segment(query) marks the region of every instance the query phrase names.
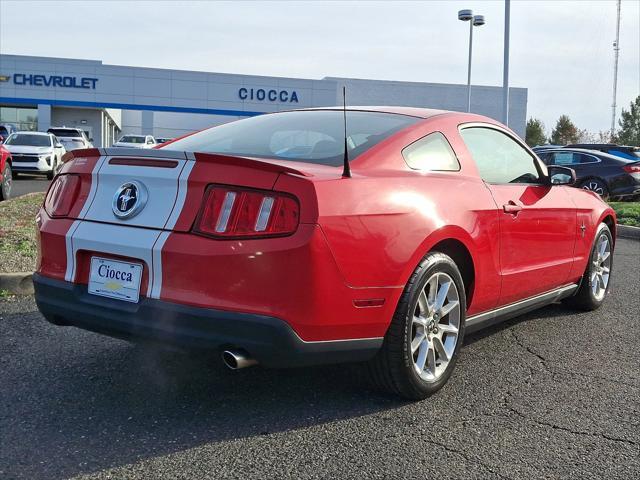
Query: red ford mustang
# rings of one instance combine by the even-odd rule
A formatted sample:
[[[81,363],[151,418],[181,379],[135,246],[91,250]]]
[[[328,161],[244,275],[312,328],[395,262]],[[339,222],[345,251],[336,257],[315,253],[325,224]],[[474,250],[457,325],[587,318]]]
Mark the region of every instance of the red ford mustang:
[[[158,150],[94,149],[72,151],[51,187],[38,217],[41,256],[34,279],[37,304],[47,320],[57,325],[71,325],[113,336],[223,352],[223,360],[234,369],[255,363],[278,367],[365,360],[375,384],[409,398],[423,398],[441,388],[452,372],[465,333],[558,300],[586,310],[600,307],[609,289],[616,224],[614,212],[593,193],[569,187],[575,176],[569,168],[544,166],[514,133],[492,120],[478,115],[400,107],[351,108],[346,113],[346,136],[342,110],[329,108],[268,114],[208,129],[170,143]]]

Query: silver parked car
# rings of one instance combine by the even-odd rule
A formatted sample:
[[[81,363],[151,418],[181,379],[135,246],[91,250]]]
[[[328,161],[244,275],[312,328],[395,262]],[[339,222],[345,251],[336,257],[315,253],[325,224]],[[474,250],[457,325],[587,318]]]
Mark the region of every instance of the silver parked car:
[[[65,148],[66,151],[70,151],[78,149],[89,148],[93,148],[92,139],[88,139],[86,132],[80,128],[68,127],[51,127],[46,131],[56,136]]]
[[[133,135],[129,134],[127,135],[123,135],[118,141],[113,144],[113,147],[120,147],[137,148],[146,149],[155,147],[157,143],[153,136],[149,135]]]

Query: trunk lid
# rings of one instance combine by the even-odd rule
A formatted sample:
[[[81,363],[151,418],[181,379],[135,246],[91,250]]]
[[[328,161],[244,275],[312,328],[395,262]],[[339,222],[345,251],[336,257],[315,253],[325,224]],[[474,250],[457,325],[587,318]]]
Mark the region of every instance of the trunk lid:
[[[301,176],[309,175],[298,169],[279,163],[254,159],[213,154],[198,154],[160,149],[108,148],[100,149],[77,150],[68,153],[66,159],[74,159],[63,172],[79,174],[83,179],[80,200],[84,200],[82,209],[74,209],[71,216],[75,219],[163,230],[190,231],[202,203],[205,190],[209,184],[223,184],[268,190],[272,190],[280,174],[285,173]],[[132,191],[127,192],[128,185],[135,185],[137,199],[134,203],[142,204],[133,215],[118,216],[123,201],[131,202]]]

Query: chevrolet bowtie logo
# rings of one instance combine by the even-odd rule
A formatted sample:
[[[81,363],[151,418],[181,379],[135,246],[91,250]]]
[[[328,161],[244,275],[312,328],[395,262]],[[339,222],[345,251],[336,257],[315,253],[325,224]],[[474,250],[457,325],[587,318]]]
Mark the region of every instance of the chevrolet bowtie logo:
[[[5,82],[9,81],[11,77],[10,76],[0,75],[0,82]]]

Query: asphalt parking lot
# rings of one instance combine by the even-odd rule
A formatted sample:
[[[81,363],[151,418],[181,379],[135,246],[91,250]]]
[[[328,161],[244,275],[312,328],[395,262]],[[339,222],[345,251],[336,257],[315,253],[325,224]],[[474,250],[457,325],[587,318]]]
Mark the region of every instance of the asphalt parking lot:
[[[20,174],[19,178],[14,179],[12,187],[11,197],[14,198],[30,193],[37,192],[43,192],[47,190],[50,182],[44,175],[30,175]]]
[[[55,478],[432,478],[639,478],[640,469],[640,242],[618,240],[611,294],[603,308],[594,313],[579,313],[554,305],[467,338],[457,369],[448,385],[434,397],[414,404],[369,390],[357,367],[336,366],[310,369],[270,371],[259,367],[231,373],[215,358],[195,358],[176,353],[161,353],[75,329],[51,327],[39,316],[31,297],[0,301],[0,478],[50,479]]]

